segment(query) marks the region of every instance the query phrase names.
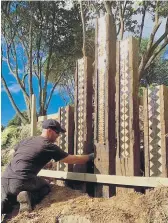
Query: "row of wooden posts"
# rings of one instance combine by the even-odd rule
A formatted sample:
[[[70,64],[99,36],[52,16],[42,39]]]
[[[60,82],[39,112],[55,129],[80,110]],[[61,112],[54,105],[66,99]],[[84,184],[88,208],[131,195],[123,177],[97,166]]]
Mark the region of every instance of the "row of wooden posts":
[[[168,139],[165,134],[168,133],[168,88],[162,85],[144,89],[143,102],[144,129],[143,133],[143,146],[140,151],[139,109],[139,103],[138,90],[139,86],[138,69],[138,43],[136,39],[132,37],[125,40],[116,42],[114,38],[110,16],[108,15],[97,20],[95,44],[95,62],[93,67],[93,60],[87,57],[77,60],[75,79],[75,103],[73,107],[69,106],[61,108],[57,114],[38,118],[38,122],[48,118],[55,118],[66,128],[67,132],[61,136],[59,143],[60,147],[71,154],[87,154],[94,151],[96,155],[94,166],[90,165],[67,165],[59,163],[58,170],[85,173],[90,173],[110,175],[127,176],[165,177],[168,177]],[[83,183],[79,186],[86,190],[94,186],[94,192],[96,196],[100,196],[109,197],[116,192],[116,187],[112,185],[99,184],[93,185]],[[36,125],[37,127],[35,99],[33,95],[32,104],[32,130],[31,134],[35,135]],[[125,190],[122,188],[117,188],[117,190]]]

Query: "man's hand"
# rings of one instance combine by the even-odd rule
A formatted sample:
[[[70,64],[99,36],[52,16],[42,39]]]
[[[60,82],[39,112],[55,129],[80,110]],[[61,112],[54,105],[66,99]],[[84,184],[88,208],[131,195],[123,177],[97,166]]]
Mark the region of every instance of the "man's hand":
[[[44,166],[44,169],[51,169],[53,167],[53,163],[54,162],[50,161]]]
[[[84,155],[69,155],[65,158],[61,160],[61,162],[71,164],[84,164],[88,162],[89,161],[95,160],[94,159],[94,153],[90,153],[92,154]]]
[[[89,153],[89,161],[93,161],[95,157],[94,154],[95,153],[91,153],[90,155]]]

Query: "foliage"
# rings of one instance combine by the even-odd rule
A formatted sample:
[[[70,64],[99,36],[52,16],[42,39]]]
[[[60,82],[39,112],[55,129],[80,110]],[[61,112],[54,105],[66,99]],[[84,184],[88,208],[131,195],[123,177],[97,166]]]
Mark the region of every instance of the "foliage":
[[[168,60],[163,57],[163,56],[165,53],[165,49],[161,51],[156,58],[152,61],[150,65],[146,70],[144,75],[140,82],[142,86],[145,86],[150,85],[155,83],[160,85],[161,84],[168,85]],[[146,39],[142,39],[141,43],[140,52],[140,57],[143,55],[147,48],[148,42],[150,40]]]
[[[9,163],[10,160],[12,156],[13,150],[16,144],[20,142],[22,140],[30,136],[31,131],[30,124],[25,124],[27,125],[22,125],[17,127],[15,126],[10,126],[6,127],[3,133],[2,132],[1,141],[2,152],[1,157],[1,166],[4,166]],[[42,130],[42,125],[43,124],[39,123],[37,125],[37,134],[38,136],[41,132]]]
[[[20,117],[19,117],[17,113],[8,123],[7,127],[15,125],[13,126],[21,126],[22,125],[22,121]],[[21,113],[25,116],[24,117],[28,118],[27,112],[25,111]]]
[[[3,132],[5,128],[2,124],[1,127],[1,132]]]
[[[9,162],[9,158],[7,153],[3,153],[5,154],[2,154],[1,161],[1,167],[4,166],[6,166]]]
[[[8,126],[10,127],[6,127],[4,131],[2,132],[1,137],[1,147],[2,149],[6,149],[8,146],[12,146],[14,144],[18,142],[19,135],[19,131],[17,127],[15,126]]]
[[[163,84],[168,86],[168,60],[164,60],[160,58],[156,58],[151,64],[151,65],[146,71],[146,84],[150,85],[151,84],[155,83],[159,85]]]

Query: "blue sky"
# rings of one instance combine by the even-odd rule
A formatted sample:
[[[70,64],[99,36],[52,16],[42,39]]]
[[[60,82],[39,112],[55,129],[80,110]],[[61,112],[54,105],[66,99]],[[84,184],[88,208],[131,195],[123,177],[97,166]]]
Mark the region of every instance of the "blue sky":
[[[17,105],[23,112],[26,108],[22,93],[19,86],[16,81],[12,74],[11,75],[6,64],[4,63],[3,62],[2,69],[2,73],[4,76],[10,90]],[[1,124],[6,126],[9,120],[10,120],[14,117],[16,113],[12,106],[3,86],[1,86]],[[50,103],[50,105],[47,113],[49,114],[56,113],[61,106],[65,106],[65,102],[63,100],[60,96],[57,90],[54,93]],[[153,23],[151,19],[150,19],[147,14],[146,21],[144,26],[144,30],[143,37],[148,37],[150,33],[153,26]],[[163,21],[162,24],[157,32],[156,37],[157,38],[160,36],[163,31],[165,25],[165,21]],[[34,79],[33,84],[35,95],[38,92],[37,85],[36,81]],[[164,57],[168,59],[168,49]],[[49,85],[48,90],[49,92],[51,89],[51,85]],[[141,16],[139,16],[135,19],[140,20]],[[132,34],[128,33],[125,35],[128,36]]]
[[[11,75],[6,64],[4,63],[2,67],[2,71],[1,71],[3,75],[4,76],[9,88],[16,103],[20,110],[23,111],[27,108],[26,107],[24,100],[23,95],[20,89],[20,88],[12,74]],[[1,89],[1,124],[5,126],[7,125],[8,121],[12,119],[15,115],[16,113],[13,107],[12,106],[10,101],[7,95],[3,86],[2,84]],[[48,114],[56,113],[61,106],[65,106],[65,102],[64,101],[60,96],[57,90],[55,90],[55,91],[52,98],[50,102],[50,105],[48,110]],[[36,80],[34,80],[33,83],[34,87],[34,91],[35,95],[37,95],[38,89]],[[52,85],[50,84],[48,88],[48,91],[50,91]],[[37,103],[36,103],[37,105],[39,104]]]

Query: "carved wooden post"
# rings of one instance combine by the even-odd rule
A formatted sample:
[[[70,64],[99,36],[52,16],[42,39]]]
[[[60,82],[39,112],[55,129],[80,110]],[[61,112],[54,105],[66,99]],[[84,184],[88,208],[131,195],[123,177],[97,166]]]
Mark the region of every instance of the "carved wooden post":
[[[31,114],[31,136],[35,136],[36,135],[37,127],[37,123],[36,108],[36,99],[34,93],[32,96],[32,100],[31,105],[32,103]]]
[[[92,103],[93,85],[92,80],[93,70],[92,65],[93,61],[89,58],[85,57],[77,61],[77,66],[75,78],[75,125],[74,144],[75,142],[74,149],[74,154],[80,155],[84,154],[88,154],[92,152],[93,152],[93,135],[92,114],[93,110]],[[86,165],[74,165],[74,172],[81,172],[85,173],[86,172],[93,172],[93,167]],[[83,192],[87,189],[86,184],[82,183],[82,185],[80,184],[79,188],[82,188]]]
[[[159,86],[154,86],[150,88],[144,90],[144,138],[145,160],[145,176],[157,177],[168,177],[168,137],[166,137],[166,133],[168,133],[168,87],[163,85]]]
[[[117,67],[116,86],[117,90],[116,97],[116,109],[117,145],[116,168],[116,175],[131,176],[136,176],[140,175],[140,150],[139,127],[139,113],[138,82],[138,43],[136,39],[131,37],[128,39],[117,43]],[[123,192],[123,189],[119,190]]]
[[[106,16],[97,20],[96,35],[95,58],[95,120],[94,131],[95,151],[96,155],[94,172],[102,174],[115,174],[115,118],[115,85],[116,63],[116,41],[110,15],[106,15]],[[95,196],[100,197],[100,196],[107,197],[112,196],[115,192],[115,186],[107,186],[100,184],[96,184],[95,189]]]
[[[67,130],[66,131],[65,133],[60,135],[59,143],[59,147],[66,152],[72,155],[74,154],[74,109],[72,106],[68,106],[66,107],[61,107],[59,110],[59,121],[62,127],[63,127]],[[58,167],[57,169],[61,171],[72,172],[73,170],[73,165],[71,164],[65,164],[61,162],[58,163]]]

